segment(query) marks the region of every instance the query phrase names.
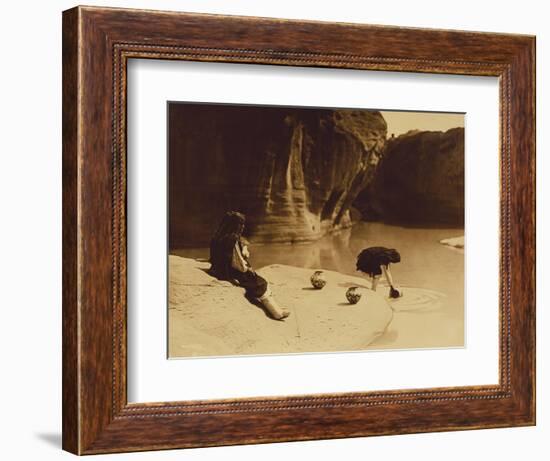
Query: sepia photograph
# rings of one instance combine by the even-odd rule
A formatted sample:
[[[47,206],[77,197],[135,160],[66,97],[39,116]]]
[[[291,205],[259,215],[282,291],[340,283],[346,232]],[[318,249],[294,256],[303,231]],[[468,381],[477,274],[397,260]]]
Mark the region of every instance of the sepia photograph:
[[[168,128],[168,358],[181,358],[447,348],[465,347],[465,215],[465,113],[398,111],[388,109],[269,106],[171,101],[167,103]]]

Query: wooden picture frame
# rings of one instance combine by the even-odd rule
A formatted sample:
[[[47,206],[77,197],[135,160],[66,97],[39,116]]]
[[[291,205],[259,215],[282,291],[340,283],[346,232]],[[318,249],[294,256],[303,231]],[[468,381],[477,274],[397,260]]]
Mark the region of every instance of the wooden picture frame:
[[[63,12],[63,449],[78,454],[85,454],[301,440],[531,425],[535,424],[535,38],[531,36],[345,24],[87,7],[79,7]],[[126,62],[132,58],[207,61],[488,76],[500,78],[500,158],[501,162],[500,243],[500,316],[499,385],[301,396],[129,404],[126,395],[126,223],[125,219],[126,181]]]

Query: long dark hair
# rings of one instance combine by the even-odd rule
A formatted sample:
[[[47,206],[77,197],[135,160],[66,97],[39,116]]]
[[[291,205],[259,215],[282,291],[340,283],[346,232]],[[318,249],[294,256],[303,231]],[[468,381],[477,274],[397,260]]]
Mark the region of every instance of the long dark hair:
[[[225,214],[211,240],[210,245],[210,255],[211,271],[218,276],[222,278],[226,278],[231,264],[232,252],[236,242],[240,242],[241,240],[245,222],[245,217],[242,213],[231,211]]]
[[[212,238],[213,241],[220,241],[230,236],[234,236],[238,239],[240,239],[242,235],[244,228],[245,221],[245,217],[242,213],[234,211],[226,212]]]

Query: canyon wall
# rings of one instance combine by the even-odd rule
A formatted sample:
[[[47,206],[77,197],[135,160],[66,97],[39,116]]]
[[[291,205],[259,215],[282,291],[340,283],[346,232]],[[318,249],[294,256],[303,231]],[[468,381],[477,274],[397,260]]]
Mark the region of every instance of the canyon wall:
[[[248,217],[245,233],[254,242],[290,242],[313,241],[330,232],[351,225],[350,208],[357,197],[371,182],[385,145],[387,128],[386,123],[379,112],[362,110],[343,110],[184,103],[169,103],[169,239],[171,248],[207,245],[223,214],[230,210],[241,211]]]
[[[408,224],[433,224],[464,225],[464,128],[454,128],[445,132],[435,131],[413,131],[392,139],[388,140],[384,154],[376,173],[376,177],[365,190],[361,192],[354,202],[354,207],[361,212],[363,219]]]

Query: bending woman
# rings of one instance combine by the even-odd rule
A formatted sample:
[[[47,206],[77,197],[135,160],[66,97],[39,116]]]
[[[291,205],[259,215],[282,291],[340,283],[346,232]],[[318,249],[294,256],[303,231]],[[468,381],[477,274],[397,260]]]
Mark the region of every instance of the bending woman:
[[[258,301],[275,320],[282,320],[289,316],[290,312],[276,303],[266,280],[259,275],[253,270],[248,261],[249,254],[242,237],[246,217],[240,213],[231,211],[226,213],[211,241],[210,250],[211,273],[219,279],[231,281],[245,288],[247,298]]]
[[[357,258],[356,269],[370,275],[372,282],[372,290],[376,291],[380,277],[383,273],[390,287],[390,298],[397,298],[403,295],[402,290],[395,285],[393,279],[390,269],[390,263],[397,263],[401,261],[401,257],[397,250],[383,247],[370,247],[361,251]]]

